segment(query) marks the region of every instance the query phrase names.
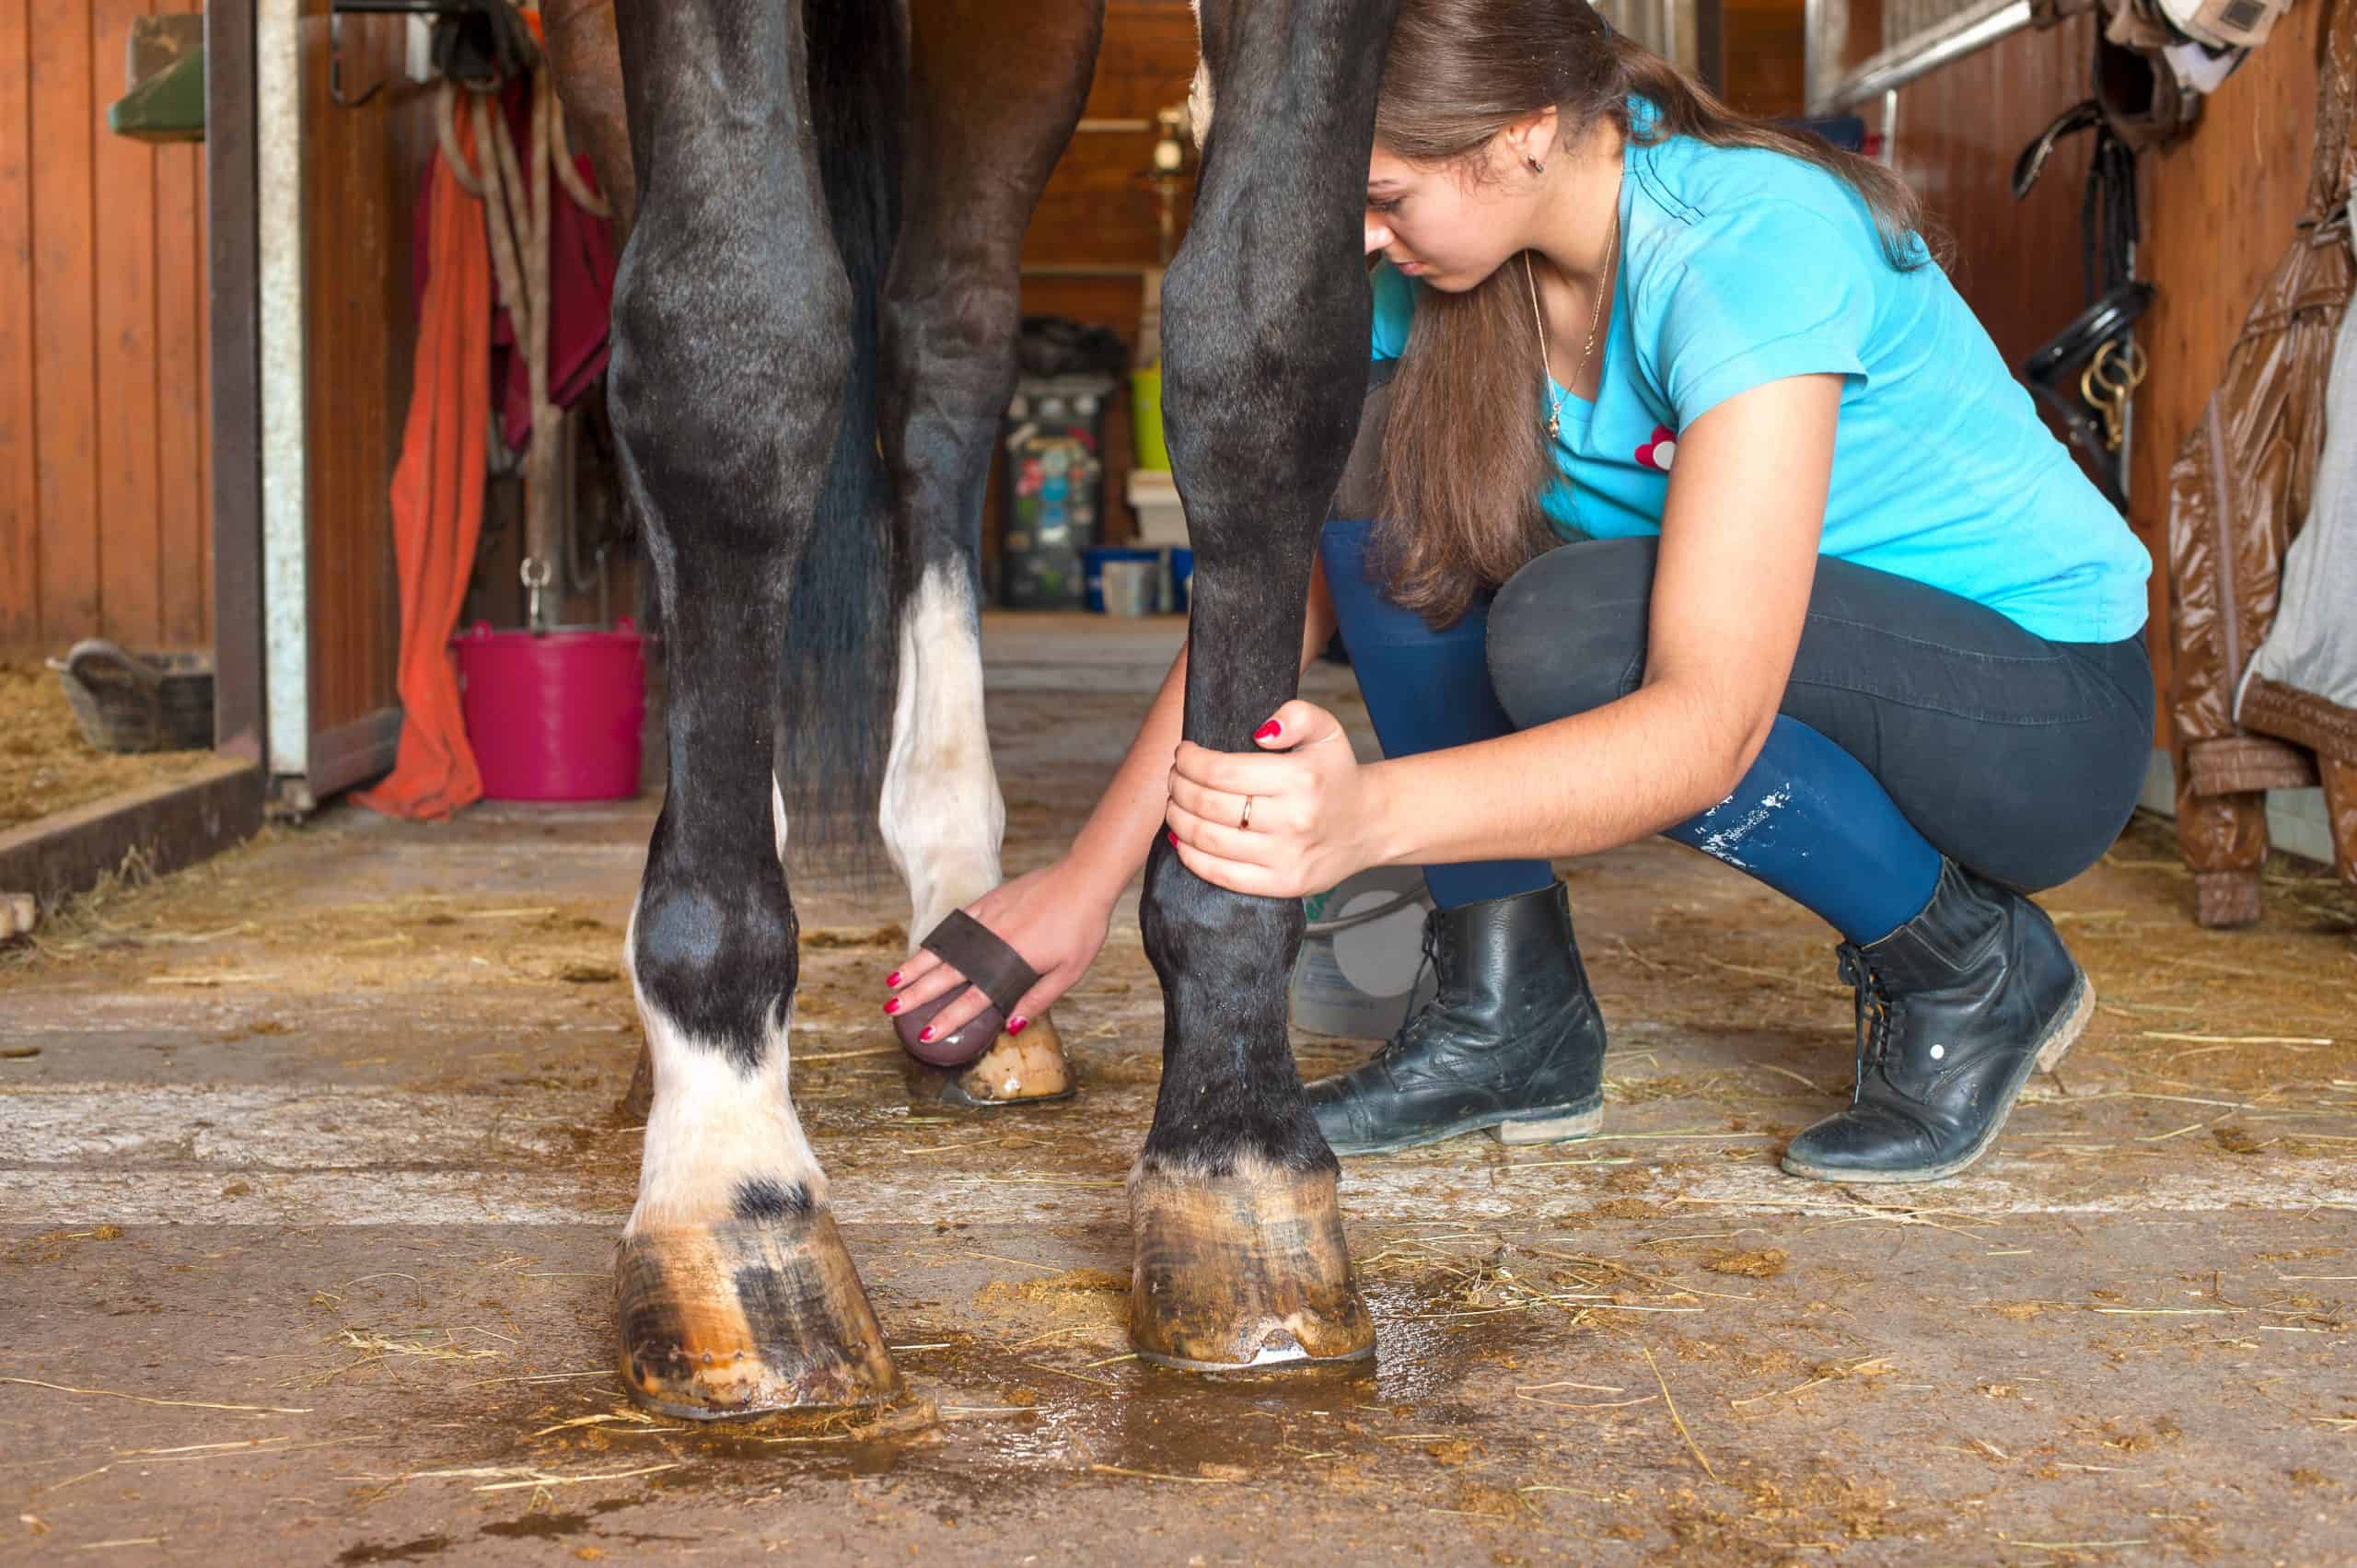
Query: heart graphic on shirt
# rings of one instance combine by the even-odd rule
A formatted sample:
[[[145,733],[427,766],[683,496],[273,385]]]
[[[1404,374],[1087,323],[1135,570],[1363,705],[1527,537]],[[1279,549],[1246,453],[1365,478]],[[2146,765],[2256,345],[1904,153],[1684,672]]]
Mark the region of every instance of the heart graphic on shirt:
[[[1635,451],[1636,460],[1642,465],[1665,473],[1670,471],[1674,464],[1677,448],[1677,433],[1666,426],[1656,424],[1648,442]]]

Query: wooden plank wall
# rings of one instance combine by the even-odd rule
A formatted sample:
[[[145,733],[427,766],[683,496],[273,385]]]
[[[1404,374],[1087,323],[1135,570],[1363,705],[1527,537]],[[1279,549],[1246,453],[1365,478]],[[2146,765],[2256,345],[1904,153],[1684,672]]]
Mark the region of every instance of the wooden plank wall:
[[[307,0],[303,39],[308,381],[311,720],[316,733],[357,721],[392,705],[400,630],[389,491],[409,400],[416,331],[411,268],[413,205],[435,139],[433,93],[402,81],[403,18],[357,15],[343,19],[343,78],[348,98],[382,80],[389,85],[358,109],[335,106],[329,95],[329,27],[325,0]]]
[[[2168,470],[2186,437],[2197,425],[2257,290],[2294,237],[2309,178],[2328,0],[2298,0],[2262,48],[2209,99],[2197,133],[2176,148],[2144,159],[2145,237],[2139,273],[2155,282],[2159,293],[2142,331],[2152,369],[2133,405],[2131,460],[2131,520],[2159,562],[2165,562]],[[2166,625],[2166,575],[2157,567],[2152,587],[2154,627]],[[2153,638],[2156,672],[2166,680],[2169,648],[2165,635]],[[2167,743],[2164,703],[2156,743]]]
[[[1134,346],[1143,308],[1144,274],[1158,260],[1158,226],[1154,192],[1142,178],[1149,165],[1155,133],[1085,131],[1075,136],[1052,174],[1027,233],[1021,295],[1026,314],[1052,314],[1108,326]],[[1187,0],[1109,0],[1097,67],[1083,117],[1089,120],[1152,120],[1158,109],[1183,103],[1196,64],[1196,29]],[[1131,405],[1125,382],[1106,418],[1104,540],[1118,544],[1132,536],[1131,516],[1122,499],[1132,462]],[[983,557],[995,560],[1003,475],[994,462],[983,517]],[[1187,202],[1181,193],[1178,232],[1184,235]],[[1091,276],[1058,272],[1069,268],[1096,269]]]
[[[134,645],[200,645],[210,640],[209,424],[205,383],[205,250],[200,146],[129,142],[104,129],[105,108],[123,93],[128,33],[134,16],[202,9],[202,0],[93,0],[67,6],[42,0],[0,0],[0,657],[55,652],[84,635],[103,634]]]
[[[1752,114],[1790,118],[1804,115],[1806,106],[1805,5],[1802,0],[1724,0],[1723,13],[1724,99],[1734,108]]]
[[[2092,18],[2079,17],[2049,32],[2019,31],[1900,90],[1896,121],[1896,166],[1954,237],[1957,250],[1951,275],[2012,366],[2065,325],[2085,304],[2080,271],[2080,211],[2089,155],[2087,136],[2063,143],[2028,199],[2016,203],[2009,189],[2010,171],[2020,150],[2062,110],[2084,97]],[[1866,107],[1873,124],[1879,107]]]

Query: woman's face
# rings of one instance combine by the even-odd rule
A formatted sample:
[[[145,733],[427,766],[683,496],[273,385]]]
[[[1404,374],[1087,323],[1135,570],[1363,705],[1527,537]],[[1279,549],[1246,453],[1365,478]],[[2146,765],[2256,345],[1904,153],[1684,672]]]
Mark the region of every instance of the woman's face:
[[[1531,197],[1523,181],[1496,178],[1497,140],[1484,145],[1473,166],[1411,164],[1378,145],[1370,159],[1365,217],[1365,251],[1381,253],[1407,274],[1449,293],[1467,290],[1480,283],[1524,245],[1520,237]]]

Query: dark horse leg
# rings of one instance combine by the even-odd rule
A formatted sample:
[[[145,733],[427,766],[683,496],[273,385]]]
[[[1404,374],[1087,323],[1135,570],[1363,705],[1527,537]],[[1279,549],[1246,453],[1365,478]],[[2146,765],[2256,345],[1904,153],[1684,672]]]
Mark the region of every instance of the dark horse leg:
[[[1314,535],[1347,460],[1360,403],[1333,391],[1359,384],[1370,322],[1359,222],[1379,75],[1397,0],[1202,0],[1203,59],[1214,112],[1188,237],[1166,280],[1165,423],[1197,557],[1184,736],[1204,747],[1248,751],[1250,732],[1297,691],[1297,656]],[[1286,982],[1305,924],[1298,900],[1242,897],[1201,882],[1159,842],[1149,864],[1142,916],[1145,944],[1166,992],[1165,1065],[1155,1116],[1130,1186],[1135,1251],[1131,1334],[1145,1358],[1205,1369],[1364,1356],[1373,1350],[1373,1329],[1353,1283],[1336,1200],[1337,1166],[1306,1103],[1287,1040]]]
[[[1031,212],[1082,111],[1102,29],[1102,0],[1031,0],[1016,26],[1003,0],[911,0],[912,39],[901,225],[883,305],[880,431],[900,547],[899,683],[879,816],[885,845],[911,890],[911,943],[998,884],[1004,811],[984,726],[978,611],[980,526],[993,446],[1015,381],[1020,247]],[[927,1093],[958,1104],[1003,1104],[1060,1098],[1071,1092],[1071,1074],[1051,1021],[1043,1016],[1018,1040],[1004,1035],[968,1069],[924,1071]]]
[[[626,949],[655,1069],[639,1193],[616,1259],[623,1376],[640,1400],[679,1416],[710,1417],[888,1398],[897,1376],[827,1202],[826,1186],[787,1093],[787,1041],[796,975],[796,923],[781,863],[786,813],[771,775],[785,614],[838,424],[841,391],[852,362],[851,287],[828,229],[810,123],[801,8],[773,0],[628,0],[617,16],[639,212],[617,284],[610,393],[623,482],[644,530],[670,654],[669,789],[653,836]]]

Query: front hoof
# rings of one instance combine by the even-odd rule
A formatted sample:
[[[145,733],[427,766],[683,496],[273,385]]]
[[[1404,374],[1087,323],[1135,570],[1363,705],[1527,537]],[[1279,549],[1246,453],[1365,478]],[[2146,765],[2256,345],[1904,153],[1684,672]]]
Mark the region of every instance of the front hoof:
[[[1130,1194],[1135,1249],[1131,1309],[1131,1341],[1143,1360],[1200,1372],[1362,1359],[1374,1353],[1374,1329],[1353,1278],[1332,1172],[1294,1172],[1255,1161],[1225,1177],[1194,1177],[1142,1169],[1132,1178]]]
[[[714,1226],[649,1230],[623,1237],[617,1254],[617,1286],[623,1380],[638,1402],[667,1415],[700,1421],[748,1417],[788,1410],[873,1405],[894,1398],[900,1384],[860,1281],[828,1211],[766,1220],[731,1220]]]
[[[962,1069],[946,1069],[910,1059],[908,1064],[911,1094],[921,1101],[966,1109],[1041,1104],[1072,1098],[1075,1091],[1074,1077],[1051,1017],[1042,1015],[1018,1037],[1001,1034],[989,1051]]]

